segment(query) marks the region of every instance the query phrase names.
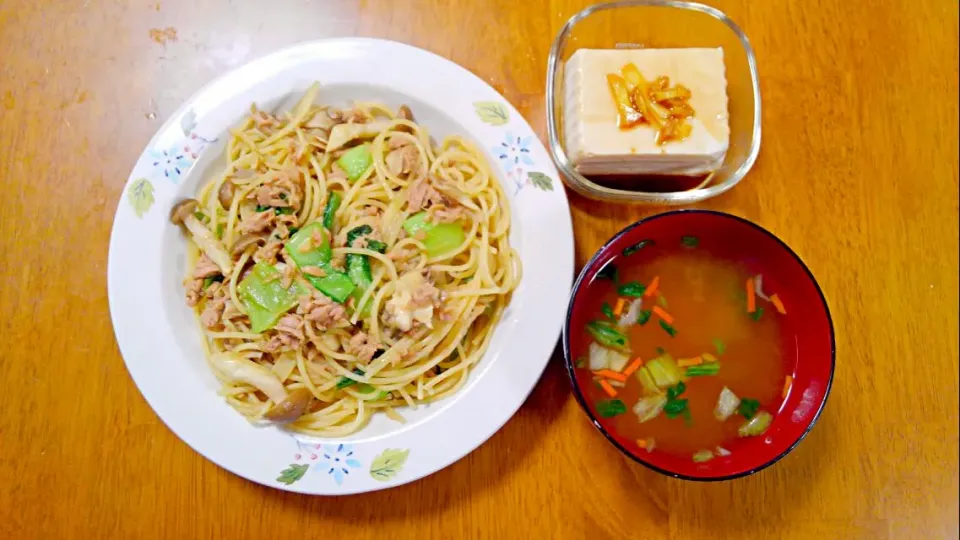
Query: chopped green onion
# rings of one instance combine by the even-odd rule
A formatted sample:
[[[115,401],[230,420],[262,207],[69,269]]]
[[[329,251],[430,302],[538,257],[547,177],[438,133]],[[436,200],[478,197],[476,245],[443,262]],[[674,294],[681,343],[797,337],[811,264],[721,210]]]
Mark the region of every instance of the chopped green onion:
[[[669,324],[662,320],[660,320],[659,323],[661,327],[665,331],[672,337],[675,337],[677,333],[676,329]]]
[[[202,221],[207,217],[202,212],[198,211],[196,211],[194,215],[198,220]]]
[[[759,401],[751,398],[742,398],[739,406],[737,410],[738,413],[748,419],[752,419],[756,414],[760,407]]]
[[[599,415],[604,418],[608,418],[616,416],[627,411],[625,404],[620,399],[614,399],[612,400],[605,400],[597,402],[596,407]]]
[[[652,310],[642,310],[638,316],[637,322],[641,325],[645,325],[649,321],[652,316]]]
[[[618,293],[620,296],[633,297],[637,298],[642,297],[647,288],[638,282],[632,281],[618,287]]]
[[[255,210],[257,213],[264,212],[270,210],[270,206],[261,205],[257,205]]]
[[[672,400],[676,398],[684,393],[686,389],[685,382],[681,381],[674,386],[667,389],[667,393],[668,399]]]
[[[608,302],[604,302],[601,307],[601,311],[603,315],[610,319],[615,319],[613,311]]]
[[[667,352],[666,351],[663,347],[656,347],[655,352],[656,350],[657,355],[663,355]]]
[[[688,404],[688,399],[679,399],[669,400],[669,398],[663,409],[668,418],[674,418],[682,414],[687,410]]]
[[[622,256],[629,256],[637,252],[647,246],[655,243],[651,240],[645,239],[637,243],[622,250]]]
[[[297,227],[291,227],[289,230],[289,234],[292,235],[299,231],[299,228]]]
[[[683,381],[679,381],[675,386],[672,386],[667,389],[667,401],[663,408],[668,418],[674,418],[679,415],[683,414],[688,422],[690,421],[690,414],[688,408],[688,399],[679,399],[679,396],[685,392],[686,387]]]
[[[616,265],[611,261],[605,265],[602,269],[598,271],[596,275],[596,279],[605,279],[613,281],[616,283],[618,280],[618,271]]]
[[[759,321],[762,316],[764,312],[763,306],[762,308],[758,306],[754,312],[749,314],[751,318],[755,321]]]
[[[276,207],[274,212],[278,215],[288,215],[293,214],[293,208],[289,207]]]
[[[576,359],[575,363],[575,367],[578,368],[583,368],[586,366],[587,360],[586,358],[581,356]]]
[[[722,355],[726,352],[726,347],[724,342],[718,338],[715,338],[712,340],[718,355]]]
[[[682,236],[681,241],[684,246],[694,248],[698,246],[699,242],[698,238],[694,236]]]
[[[690,377],[712,375],[718,375],[720,368],[720,362],[711,362],[687,367],[685,376]]]
[[[587,324],[587,330],[593,336],[596,341],[602,345],[614,348],[625,348],[627,345],[627,337],[615,329],[608,322],[602,321],[594,321]]]
[[[661,307],[665,309],[669,308],[666,298],[661,294],[659,294],[657,298],[657,304]]]

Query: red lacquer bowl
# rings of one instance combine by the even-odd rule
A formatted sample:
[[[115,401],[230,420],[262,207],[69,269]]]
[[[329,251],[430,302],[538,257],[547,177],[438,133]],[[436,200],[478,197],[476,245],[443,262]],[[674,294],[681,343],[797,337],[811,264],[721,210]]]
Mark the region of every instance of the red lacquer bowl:
[[[680,210],[652,216],[627,227],[617,234],[598,251],[581,272],[574,286],[563,332],[563,346],[567,369],[577,400],[596,428],[621,451],[643,465],[666,475],[682,479],[704,481],[728,480],[752,474],[774,464],[794,449],[812,428],[823,410],[831,387],[835,366],[835,342],[832,322],[824,296],[810,271],[793,251],[770,232],[742,218],[718,212],[697,210]],[[703,463],[694,463],[690,458],[640,449],[635,442],[608,430],[587,404],[576,375],[572,350],[581,350],[582,332],[571,332],[571,328],[581,328],[595,316],[594,310],[585,309],[587,285],[592,282],[598,271],[627,248],[643,240],[652,240],[657,243],[679,242],[682,236],[696,236],[702,245],[710,245],[717,255],[734,260],[747,261],[788,286],[777,292],[788,310],[792,332],[796,335],[795,350],[784,350],[784,358],[790,359],[785,371],[793,377],[793,385],[774,416],[774,421],[763,436],[737,440],[730,456],[718,457]]]

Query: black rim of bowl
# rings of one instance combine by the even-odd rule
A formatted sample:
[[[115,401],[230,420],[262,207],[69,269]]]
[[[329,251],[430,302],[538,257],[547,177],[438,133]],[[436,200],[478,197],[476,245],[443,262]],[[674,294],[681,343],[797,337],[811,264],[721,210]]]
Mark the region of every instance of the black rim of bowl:
[[[596,429],[622,453],[641,465],[664,475],[683,480],[707,482],[731,480],[754,474],[775,464],[797,447],[813,428],[819,419],[828,400],[832,386],[836,364],[836,348],[833,322],[827,302],[819,284],[806,264],[788,245],[775,235],[761,226],[746,219],[728,213],[710,210],[685,209],[665,212],[642,219],[624,228],[604,244],[591,258],[579,274],[572,289],[563,330],[563,349],[567,373],[577,401]],[[677,473],[658,467],[639,458],[618,442],[600,423],[587,404],[583,394],[576,380],[575,368],[570,349],[569,327],[575,299],[589,268],[596,263],[600,255],[611,245],[635,228],[651,221],[679,214],[707,214],[738,221],[754,228],[773,239],[798,262],[815,287],[827,318],[830,337],[830,371],[824,396],[816,412],[807,427],[787,449],[772,459],[754,468],[731,475],[706,477],[692,476]]]

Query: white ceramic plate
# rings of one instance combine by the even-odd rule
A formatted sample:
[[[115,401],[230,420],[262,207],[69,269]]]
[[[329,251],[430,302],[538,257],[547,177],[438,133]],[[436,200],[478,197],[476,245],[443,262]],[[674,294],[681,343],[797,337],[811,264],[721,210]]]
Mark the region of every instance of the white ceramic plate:
[[[108,283],[111,316],[122,355],[137,386],[161,419],[192,448],[229,471],[264,485],[298,492],[333,495],[371,491],[412,481],[446,467],[483,443],[515,413],[540,377],[559,337],[573,274],[573,236],[567,199],[551,159],[524,119],[502,96],[464,68],[426,51],[393,42],[369,39],[332,39],[296,46],[256,60],[218,79],[189,100],[160,128],[136,163],[115,216],[109,252]],[[405,103],[437,140],[449,134],[465,135],[486,153],[507,192],[514,218],[510,240],[522,256],[523,278],[486,353],[458,395],[403,413],[409,422],[402,426],[378,414],[363,431],[343,439],[319,439],[292,434],[276,427],[254,427],[217,395],[218,383],[206,364],[196,323],[184,302],[181,281],[185,273],[186,243],[179,230],[168,222],[168,210],[180,199],[193,196],[207,175],[222,164],[226,129],[240,122],[253,102],[268,110],[288,108],[315,79],[322,84],[318,102],[344,106],[351,100],[379,100],[395,107]]]

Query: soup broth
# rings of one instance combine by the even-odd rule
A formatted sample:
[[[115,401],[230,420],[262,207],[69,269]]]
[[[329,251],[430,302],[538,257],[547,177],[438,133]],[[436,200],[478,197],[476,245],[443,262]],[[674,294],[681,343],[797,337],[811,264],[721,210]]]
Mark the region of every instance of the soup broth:
[[[636,253],[613,259],[587,288],[583,307],[593,320],[582,331],[581,350],[575,351],[578,383],[603,427],[651,451],[675,453],[704,461],[733,450],[744,426],[750,424],[749,435],[761,435],[782,401],[790,383],[787,366],[794,360],[784,353],[796,348],[781,302],[767,295],[777,289],[744,263],[725,259],[700,246],[696,239],[687,237],[676,246],[645,245]],[[718,399],[725,388],[739,399],[733,413],[717,416]],[[664,369],[675,378],[650,381]],[[642,400],[654,406],[634,410]],[[730,400],[724,405],[729,413]]]

